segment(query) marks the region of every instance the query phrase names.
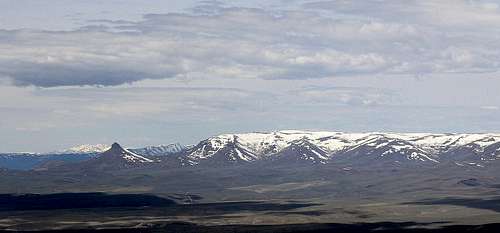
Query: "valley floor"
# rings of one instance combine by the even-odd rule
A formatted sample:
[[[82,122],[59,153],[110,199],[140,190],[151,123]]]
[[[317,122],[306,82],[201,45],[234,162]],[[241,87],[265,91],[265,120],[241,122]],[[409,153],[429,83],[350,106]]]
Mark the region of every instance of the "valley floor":
[[[327,231],[335,229],[347,232],[384,230],[393,232],[422,230],[442,232],[469,229],[491,232],[498,229],[496,223],[500,223],[500,185],[499,172],[493,168],[478,169],[474,168],[468,169],[447,167],[410,169],[400,168],[345,169],[340,166],[312,167],[308,166],[260,167],[238,167],[219,169],[143,169],[105,172],[97,174],[34,172],[3,173],[0,182],[0,192],[12,194],[0,196],[0,229],[12,231],[55,230],[77,230],[81,231],[123,229],[131,231],[150,232],[303,232]],[[53,198],[53,193],[61,193],[65,199]],[[37,196],[23,196],[22,193],[41,193]],[[116,197],[109,198],[105,195],[129,195]],[[101,192],[107,194],[97,195],[89,192]],[[71,201],[77,199],[89,202]],[[29,204],[34,200],[37,205]]]

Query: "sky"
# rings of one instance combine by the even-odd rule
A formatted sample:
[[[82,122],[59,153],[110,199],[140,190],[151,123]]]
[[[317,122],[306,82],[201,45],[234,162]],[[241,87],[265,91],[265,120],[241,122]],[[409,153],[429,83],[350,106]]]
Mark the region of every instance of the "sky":
[[[462,0],[359,0],[236,0],[228,1],[168,0],[49,0],[0,0],[0,152],[44,152],[58,150],[81,144],[110,144],[117,141],[128,147],[174,143],[193,144],[207,137],[220,134],[295,129],[353,132],[500,132],[500,1]]]

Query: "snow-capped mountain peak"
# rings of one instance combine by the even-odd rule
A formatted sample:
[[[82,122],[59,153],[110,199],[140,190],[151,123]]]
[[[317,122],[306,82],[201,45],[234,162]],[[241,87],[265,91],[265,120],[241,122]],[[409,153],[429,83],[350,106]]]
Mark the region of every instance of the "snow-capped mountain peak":
[[[110,149],[105,152],[101,154],[101,157],[117,157],[123,159],[127,162],[132,163],[149,163],[154,162],[153,160],[137,154],[130,151],[122,147],[117,143],[113,143]]]
[[[171,144],[162,145],[154,146],[149,146],[142,148],[133,149],[129,149],[129,151],[145,156],[164,156],[176,153],[178,153],[188,148],[178,143],[173,143]]]
[[[110,149],[111,147],[110,145],[102,144],[97,144],[93,145],[89,144],[85,144],[81,145],[78,145],[62,151],[57,152],[60,153],[75,154],[92,153],[101,153],[106,151]]]
[[[487,148],[488,153],[496,155],[496,148],[493,152],[493,148],[500,144],[500,134],[442,134],[420,133],[346,133],[338,132],[285,130],[287,131],[263,132],[236,134],[225,134],[208,138],[189,150],[187,156],[193,165],[213,157],[223,158],[229,161],[237,161],[248,162],[270,158],[276,155],[283,154],[286,149],[287,155],[294,151],[304,158],[313,158],[323,161],[349,156],[358,159],[378,157],[388,159],[413,161],[438,163],[440,156],[464,147],[473,146],[475,151],[483,151]]]
[[[446,134],[424,133],[346,133],[340,132],[287,130],[283,131],[224,134],[208,138],[193,146],[183,146],[179,144],[171,144],[133,149],[125,149],[115,142],[112,146],[102,145],[84,145],[75,147],[63,152],[77,157],[96,158],[91,161],[93,165],[100,163],[121,167],[142,166],[148,163],[155,162],[172,165],[178,164],[179,166],[205,164],[239,164],[252,163],[258,161],[284,163],[290,162],[295,163],[324,164],[345,163],[349,166],[356,165],[363,165],[379,162],[383,166],[396,163],[404,165],[417,163],[434,166],[438,164],[478,164],[482,166],[493,161],[500,160],[500,134]],[[14,156],[5,155],[6,160]],[[53,152],[50,156],[57,155]]]

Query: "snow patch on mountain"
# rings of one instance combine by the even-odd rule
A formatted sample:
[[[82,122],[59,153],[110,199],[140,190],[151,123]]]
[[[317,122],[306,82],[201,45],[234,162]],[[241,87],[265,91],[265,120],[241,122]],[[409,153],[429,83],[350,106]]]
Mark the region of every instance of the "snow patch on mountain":
[[[239,134],[225,134],[212,137],[201,142],[190,150],[187,156],[191,161],[205,160],[224,151],[228,158],[233,160],[252,161],[268,158],[280,153],[298,141],[304,141],[317,148],[312,150],[304,143],[304,149],[310,149],[312,156],[325,161],[352,151],[358,150],[363,147],[361,154],[372,154],[382,157],[393,155],[400,155],[405,156],[407,160],[439,162],[439,155],[460,147],[471,145],[483,149],[496,143],[500,142],[500,134],[440,134],[418,133],[345,133],[341,132],[285,130],[285,131],[247,133]]]
[[[137,154],[139,154],[145,156],[164,156],[176,153],[178,153],[188,148],[178,143],[174,143],[172,144],[153,146],[149,146],[142,148],[132,149],[128,149],[131,151]]]
[[[121,151],[121,156],[126,160],[133,163],[138,162],[142,163],[146,163],[155,162],[152,160],[147,158],[140,155],[134,153],[126,149],[123,149],[122,153]]]
[[[98,144],[92,145],[88,144],[85,144],[81,145],[69,148],[69,149],[57,152],[57,153],[62,154],[74,154],[93,153],[101,153],[106,151],[110,149],[111,147],[110,145],[102,144]]]
[[[109,150],[108,150],[104,152],[99,156],[102,158],[119,158],[124,160],[128,163],[148,163],[155,162],[154,160],[144,157],[124,148],[117,143],[114,143]]]

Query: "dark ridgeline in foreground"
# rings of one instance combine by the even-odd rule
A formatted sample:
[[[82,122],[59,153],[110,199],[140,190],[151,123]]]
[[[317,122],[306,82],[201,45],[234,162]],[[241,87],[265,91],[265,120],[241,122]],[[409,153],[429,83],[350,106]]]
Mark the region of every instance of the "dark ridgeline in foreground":
[[[21,215],[37,219],[45,219],[41,215],[52,215],[56,217],[56,222],[35,221],[30,223],[23,223],[7,231],[0,230],[0,232],[14,232],[11,230],[16,228],[15,232],[46,233],[50,232],[61,233],[136,232],[218,232],[270,232],[275,233],[284,232],[437,232],[498,232],[500,228],[500,223],[477,225],[456,224],[446,221],[423,222],[405,221],[391,221],[363,223],[315,223],[293,224],[220,224],[220,220],[238,214],[251,212],[263,216],[273,213],[288,214],[301,214],[305,216],[321,216],[323,212],[305,211],[300,210],[321,205],[294,201],[280,203],[252,202],[234,202],[183,204],[173,201],[176,197],[161,197],[152,195],[138,194],[73,193],[59,193],[51,194],[0,195],[0,215],[14,215],[18,222]],[[487,208],[499,212],[498,199],[488,201],[445,198],[441,200],[430,200],[417,203],[402,203],[406,204],[420,204],[424,205],[443,204],[467,205],[472,204],[479,208]],[[68,219],[68,213],[72,213],[79,217],[91,222],[103,221],[104,225],[100,227],[80,226],[68,227],[52,230],[43,230],[58,222],[79,221],[75,219]],[[168,216],[196,216],[200,218],[210,218],[219,223],[206,225],[172,220],[168,220]],[[112,224],[126,218],[132,216],[134,220],[141,219],[145,222],[129,227],[122,227]],[[152,217],[156,218],[160,217],[167,218],[159,222],[146,222]],[[26,230],[25,229],[33,229],[37,231]],[[112,222],[106,224],[106,220]]]
[[[95,218],[109,219],[111,215],[116,215],[119,210],[129,212],[137,218],[146,217],[155,212],[165,215],[198,215],[202,217],[209,215],[216,220],[225,218],[224,216],[251,211],[265,215],[269,211],[277,213],[301,213],[312,216],[321,215],[321,213],[305,212],[295,212],[300,209],[319,205],[296,202],[292,202],[277,204],[261,202],[228,202],[222,203],[180,204],[168,198],[151,195],[135,194],[74,193],[61,193],[55,194],[0,195],[0,214],[19,213],[14,211],[23,211],[27,215],[32,211],[52,211],[73,210],[82,215],[87,215],[89,221]],[[16,230],[16,232],[45,233],[51,232],[58,233],[87,233],[136,232],[218,232],[271,232],[275,233],[284,232],[440,232],[499,232],[500,224],[468,225],[453,225],[446,221],[426,222],[389,222],[353,223],[349,224],[343,223],[276,224],[270,225],[255,224],[251,225],[240,224],[228,225],[203,225],[186,222],[165,220],[159,223],[140,224],[134,227],[120,227],[109,225],[101,229],[85,227],[78,227],[61,230],[44,230],[30,231]],[[474,201],[446,199],[416,203],[427,205],[441,203],[475,203],[479,205],[488,205],[500,213],[500,208],[486,202],[481,204],[479,199]],[[41,223],[40,229],[46,229],[47,225],[54,224],[46,222],[38,222],[19,227],[34,227]],[[61,221],[65,219],[65,214],[61,214]],[[490,200],[494,203],[499,200]]]
[[[333,232],[348,233],[375,232],[380,233],[416,232],[433,233],[449,233],[466,232],[489,233],[496,233],[500,231],[500,224],[488,224],[479,226],[475,225],[463,225],[445,226],[437,228],[426,228],[427,223],[404,222],[387,222],[365,223],[341,224],[334,223],[326,224],[300,224],[278,225],[229,225],[207,226],[181,222],[173,222],[164,224],[152,224],[150,227],[117,229],[89,229],[67,230],[31,231],[16,231],[27,233],[164,233],[258,233],[329,233]],[[12,231],[0,231],[3,233],[9,233]]]
[[[175,204],[174,201],[152,195],[142,194],[116,194],[94,193],[59,193],[57,194],[45,194],[47,195],[33,194],[16,195],[8,194],[0,194],[0,211],[11,211],[34,210],[46,210],[69,209],[92,208],[133,207],[153,206],[160,207],[170,206]]]

